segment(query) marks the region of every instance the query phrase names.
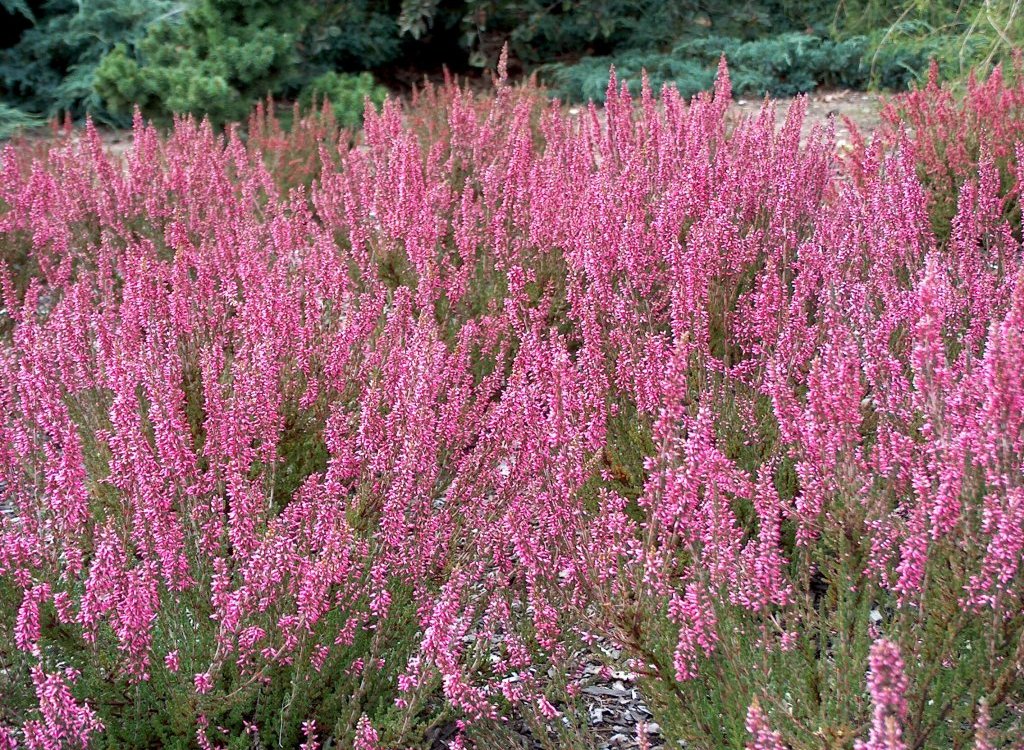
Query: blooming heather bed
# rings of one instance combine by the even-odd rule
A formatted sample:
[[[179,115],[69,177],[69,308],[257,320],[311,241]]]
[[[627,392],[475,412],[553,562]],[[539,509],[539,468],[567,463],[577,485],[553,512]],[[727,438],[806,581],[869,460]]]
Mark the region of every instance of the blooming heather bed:
[[[505,748],[528,726],[532,742],[549,747],[587,746],[579,654],[600,649],[638,677],[665,736],[697,748],[1010,748],[1024,733],[1024,267],[1018,225],[1017,79],[985,83],[1004,109],[977,109],[970,153],[957,147],[951,187],[933,179],[941,132],[895,127],[841,159],[826,128],[801,141],[802,101],[778,130],[770,105],[755,119],[728,121],[729,81],[723,67],[715,90],[687,104],[671,89],[634,100],[612,81],[605,110],[571,118],[527,86],[474,97],[451,83],[411,105],[370,112],[355,144],[313,115],[289,134],[254,120],[248,141],[183,119],[164,137],[139,120],[123,164],[106,156],[93,130],[32,160],[8,147],[0,183],[3,310],[0,319],[0,747],[301,747],[409,748],[436,743]],[[901,102],[912,109],[961,106],[936,85]]]

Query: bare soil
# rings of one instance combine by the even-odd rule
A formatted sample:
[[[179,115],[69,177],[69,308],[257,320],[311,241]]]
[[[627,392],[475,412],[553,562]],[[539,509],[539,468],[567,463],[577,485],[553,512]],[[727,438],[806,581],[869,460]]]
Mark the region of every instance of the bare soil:
[[[846,123],[846,119],[852,122],[862,134],[868,135],[880,126],[880,113],[882,101],[879,95],[860,91],[842,90],[816,92],[808,95],[808,110],[803,126],[803,134],[805,138],[815,125],[824,125],[831,118],[835,118],[836,147],[843,148],[850,145],[850,133]],[[764,100],[739,97],[734,103],[733,110],[740,115],[753,115],[760,111]],[[779,124],[783,123],[794,98],[776,99],[776,119]]]

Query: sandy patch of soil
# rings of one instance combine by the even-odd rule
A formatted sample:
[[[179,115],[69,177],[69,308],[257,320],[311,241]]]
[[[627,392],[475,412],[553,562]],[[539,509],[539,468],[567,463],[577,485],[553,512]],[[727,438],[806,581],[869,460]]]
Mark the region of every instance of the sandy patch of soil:
[[[863,135],[868,135],[879,127],[882,101],[878,95],[859,91],[837,90],[816,92],[809,95],[807,114],[803,126],[803,134],[806,138],[814,126],[824,124],[831,118],[835,118],[836,147],[841,148],[850,146],[850,131],[846,124],[846,118],[850,120]],[[757,114],[760,110],[764,100],[738,97],[733,104],[732,111],[741,116]],[[788,98],[775,100],[777,123],[781,125],[785,118],[794,99]]]

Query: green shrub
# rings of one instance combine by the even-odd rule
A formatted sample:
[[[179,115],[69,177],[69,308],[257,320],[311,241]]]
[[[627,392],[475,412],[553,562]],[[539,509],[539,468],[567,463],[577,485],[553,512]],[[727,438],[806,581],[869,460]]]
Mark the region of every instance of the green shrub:
[[[868,38],[867,49],[864,59],[864,65],[869,72],[871,82],[878,88],[889,90],[902,90],[924,79],[931,60],[936,59],[947,73],[954,74],[949,65],[940,62],[949,58],[948,50],[957,43],[953,37],[915,33],[914,29],[920,28],[917,24],[906,22],[901,24],[885,39],[886,32],[876,32]]]
[[[302,36],[303,68],[311,71],[311,78],[322,72],[334,70],[355,71],[375,69],[394,63],[400,59],[404,49],[396,15],[389,13],[389,3],[378,0],[319,0],[313,15],[315,23],[309,23]]]
[[[362,122],[365,103],[367,99],[378,107],[383,103],[387,95],[387,90],[376,82],[370,73],[348,74],[331,71],[315,78],[304,88],[300,97],[300,104],[304,107],[312,107],[325,100],[329,101],[339,124],[345,127],[358,127]]]
[[[241,0],[201,0],[188,9],[180,23],[162,23],[154,26],[133,51],[121,44],[103,60],[96,74],[96,90],[112,111],[125,112],[137,103],[148,116],[166,120],[174,113],[191,113],[209,116],[214,123],[245,118],[255,100],[268,94],[286,92],[296,77],[298,65],[295,42],[310,9],[297,3],[283,9],[279,3]]]
[[[858,36],[840,40],[802,33],[792,32],[750,41],[729,37],[713,36],[682,41],[667,53],[633,50],[612,56],[587,57],[572,65],[550,65],[542,69],[544,77],[558,95],[569,101],[603,101],[608,81],[609,67],[614,64],[619,79],[636,88],[645,69],[654,88],[666,83],[673,84],[687,97],[712,86],[719,58],[723,55],[727,58],[734,91],[749,95],[791,96],[823,87],[902,89],[923,77],[930,61],[940,49],[941,39],[901,39],[882,45],[876,40]]]
[[[619,79],[635,85],[645,69],[655,89],[667,83],[677,86],[682,94],[690,96],[711,87],[719,59],[723,54],[728,60],[734,89],[741,94],[787,96],[812,90],[820,85],[858,87],[868,83],[867,71],[861,62],[866,46],[864,38],[837,41],[801,33],[787,33],[766,39],[745,41],[730,37],[713,37],[683,41],[669,53],[628,52],[614,57],[592,57],[568,66],[551,66],[546,69],[546,76],[558,94],[571,101],[603,100],[608,80],[608,67],[614,62]]]
[[[0,0],[0,9],[11,15],[20,15],[30,20],[33,19],[33,15],[27,3],[23,0]]]
[[[492,63],[502,43],[509,41],[511,54],[528,65],[543,63],[583,54],[600,55],[638,49],[663,50],[683,39],[708,35],[731,36],[748,40],[779,30],[796,30],[823,26],[835,13],[834,0],[745,0],[739,3],[722,0],[565,0],[554,3],[544,0],[462,0],[458,2],[431,0],[403,0],[400,25],[405,33],[418,37],[447,17],[461,17],[464,44],[475,53],[475,61],[481,65]]]
[[[37,115],[53,117],[66,112],[77,118],[89,112],[102,122],[110,119],[94,89],[97,65],[118,44],[130,50],[157,18],[172,18],[176,9],[173,0],[92,0],[85,2],[70,0],[47,0],[32,7],[22,2],[5,2],[3,8],[13,15],[12,11],[27,13],[34,22],[9,49],[0,52],[0,93],[9,105]]]
[[[964,78],[970,71],[985,72],[998,62],[1005,61],[1024,41],[1024,16],[1016,0],[905,0],[895,3],[886,3],[879,0],[844,0],[837,7],[831,31],[840,38],[861,34],[867,38],[869,50],[864,62],[872,69],[872,81],[885,88],[906,88],[910,83],[921,81],[931,59],[937,60],[942,77],[952,80]]]
[[[39,124],[39,120],[23,110],[9,105],[0,101],[0,140],[7,139],[24,129],[30,128]]]

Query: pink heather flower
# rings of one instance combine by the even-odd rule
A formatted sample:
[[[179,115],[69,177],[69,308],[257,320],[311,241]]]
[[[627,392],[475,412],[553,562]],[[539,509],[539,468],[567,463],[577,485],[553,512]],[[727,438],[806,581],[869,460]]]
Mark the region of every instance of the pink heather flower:
[[[17,744],[13,730],[7,727],[0,726],[0,750],[17,750]]]
[[[678,641],[674,656],[674,663],[677,680],[682,681],[693,679],[697,676],[697,663],[700,653],[706,656],[711,654],[718,641],[716,616],[713,603],[702,587],[695,583],[691,583],[687,587],[684,598],[674,597],[669,603],[669,617],[680,625]]]
[[[15,644],[19,649],[38,655],[39,650],[38,642],[41,636],[39,605],[48,598],[50,590],[49,584],[40,584],[26,592],[18,612],[14,630]]]
[[[975,735],[974,740],[974,750],[995,750],[995,746],[992,742],[990,735],[990,714],[987,701],[983,699],[978,703],[978,713],[974,728]]]
[[[55,592],[52,599],[58,620],[63,624],[69,624],[74,622],[74,614],[71,596],[68,592]]]
[[[200,694],[205,694],[210,692],[213,687],[213,679],[209,672],[195,674],[194,679],[195,691]]]
[[[729,574],[730,581],[729,592],[730,601],[746,607],[755,612],[763,610],[772,605],[785,605],[791,594],[784,572],[786,561],[780,549],[780,527],[782,516],[781,504],[772,482],[772,464],[763,465],[759,473],[754,501],[760,524],[758,538],[750,540],[743,548],[739,559]]]
[[[637,735],[636,738],[637,746],[639,750],[651,750],[650,739],[647,732],[647,724],[643,721],[638,721],[636,728]]]
[[[197,725],[196,732],[196,740],[201,750],[215,750],[215,746],[208,737],[209,720],[204,714],[200,714],[196,720]]]
[[[911,516],[908,525],[908,532],[900,551],[901,559],[897,567],[898,580],[894,588],[899,594],[900,604],[913,600],[915,594],[919,593],[925,573],[925,567],[928,559],[929,537],[927,530],[926,510],[923,504],[916,504],[908,510]]]
[[[302,723],[302,730],[305,738],[304,742],[300,744],[300,750],[319,750],[320,743],[317,737],[315,721],[311,720]]]
[[[330,649],[325,644],[316,644],[310,657],[310,662],[316,672],[320,672],[326,660],[330,653]]]
[[[62,674],[47,674],[36,664],[31,671],[38,701],[41,720],[26,723],[24,727],[27,743],[31,750],[50,750],[64,745],[75,748],[87,748],[91,734],[102,731],[103,725],[88,704],[78,704],[72,695],[67,681],[74,681],[76,674],[72,671]]]
[[[786,750],[786,746],[777,732],[772,731],[765,715],[760,707],[759,703],[756,699],[748,708],[745,727],[752,738],[746,745],[746,750]]]
[[[1008,590],[1020,567],[1024,552],[1024,488],[1014,487],[1005,494],[1005,498],[991,496],[986,498],[986,516],[991,528],[991,532],[980,571],[972,575],[966,587],[968,603],[976,607],[985,605],[995,606],[999,598]]]
[[[902,724],[906,717],[907,707],[905,696],[908,684],[898,646],[890,641],[881,638],[872,645],[869,658],[868,686],[874,707],[872,726],[868,741],[857,741],[856,750],[905,750],[905,745],[902,738]]]
[[[537,699],[537,704],[540,711],[543,716],[548,719],[553,719],[559,717],[561,714],[548,700],[545,696],[539,696]]]
[[[322,666],[343,655],[355,672],[379,670],[382,663],[350,649],[386,623],[398,591],[411,593],[419,637],[395,705],[414,710],[413,691],[439,680],[447,706],[470,720],[497,716],[500,696],[553,711],[526,677],[565,654],[577,614],[615,611],[632,595],[678,630],[673,666],[678,679],[694,679],[727,625],[754,648],[795,648],[806,550],[787,558],[790,528],[802,547],[862,529],[866,554],[835,560],[913,608],[938,554],[965,549],[950,588],[997,620],[1021,610],[1024,508],[1020,478],[1024,448],[1024,254],[1006,217],[1024,175],[1024,83],[969,81],[964,101],[933,83],[894,102],[874,147],[856,139],[853,155],[838,161],[828,134],[803,137],[801,100],[776,129],[773,110],[731,127],[729,79],[723,63],[714,91],[689,103],[670,89],[657,101],[645,81],[638,98],[612,79],[606,107],[572,119],[549,107],[536,127],[536,93],[503,85],[493,98],[469,96],[451,85],[423,96],[431,106],[369,112],[359,148],[303,119],[288,133],[256,119],[247,140],[184,120],[165,138],[136,118],[134,148],[121,164],[107,157],[95,129],[28,159],[12,146],[0,153],[0,240],[26,249],[27,286],[0,264],[0,586],[13,590],[17,609],[1,640],[40,660],[50,591],[58,622],[78,624],[89,647],[106,648],[118,677],[147,678],[155,625],[181,607],[183,590],[212,610],[199,624],[228,670],[257,685],[273,670]],[[53,750],[92,740],[94,714],[71,694],[71,673],[46,674],[28,673],[42,687],[19,729],[0,730],[0,742]],[[880,640],[872,651],[869,684],[875,710],[869,750],[902,748],[906,683],[896,647]],[[608,421],[621,416],[654,439],[637,472],[620,465]],[[323,447],[328,455],[281,482],[296,436]],[[756,703],[746,716],[755,748],[782,745]],[[929,211],[956,205],[951,237],[935,237]],[[592,644],[622,623],[611,620],[579,635]],[[636,508],[612,487],[645,483]],[[193,677],[198,694],[214,690],[214,667]],[[380,742],[365,716],[357,739],[368,748]],[[881,616],[857,625],[875,639],[886,629]],[[200,716],[200,746],[220,739]],[[591,507],[589,489],[599,477],[607,484]],[[192,673],[172,651],[164,666]],[[488,650],[499,664],[477,665]]]
[[[352,750],[378,750],[379,736],[365,714],[360,717],[357,725],[354,745]]]

